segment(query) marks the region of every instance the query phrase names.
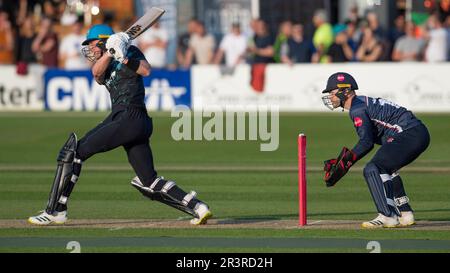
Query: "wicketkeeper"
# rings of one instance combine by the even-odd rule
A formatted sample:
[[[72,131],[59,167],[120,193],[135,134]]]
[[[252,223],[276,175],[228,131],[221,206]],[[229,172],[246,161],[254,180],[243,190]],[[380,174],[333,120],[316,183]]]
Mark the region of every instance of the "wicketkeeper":
[[[374,148],[374,144],[382,145],[374,156],[364,169],[364,176],[379,214],[374,220],[362,223],[362,228],[368,228],[408,226],[415,224],[414,216],[401,178],[398,173],[400,169],[414,161],[426,150],[430,143],[430,136],[426,127],[413,113],[402,107],[384,99],[356,95],[355,91],[359,88],[354,78],[346,73],[340,72],[331,76],[323,93],[329,93],[323,97],[323,102],[329,109],[333,110],[341,107],[350,112],[350,116],[360,140],[352,150],[344,147],[338,158],[325,161],[325,182],[328,187],[334,186],[348,171],[355,163],[366,155]]]
[[[187,193],[178,187],[175,182],[158,177],[153,162],[153,158],[149,140],[153,130],[152,120],[148,115],[144,102],[145,91],[142,77],[150,75],[151,67],[138,47],[130,46],[130,37],[124,32],[115,34],[111,27],[104,25],[95,25],[88,31],[86,40],[82,43],[84,56],[93,63],[92,72],[95,79],[100,85],[105,85],[110,94],[112,105],[112,112],[105,120],[78,141],[76,136],[73,132],[62,148],[57,159],[58,165],[46,209],[38,215],[27,219],[32,224],[40,225],[63,224],[67,221],[67,205],[69,197],[80,175],[82,163],[96,154],[109,151],[121,146],[125,149],[129,161],[137,176],[131,180],[131,184],[146,197],[163,203],[180,210],[192,216],[191,224],[198,225],[205,224],[212,215],[208,206],[197,198],[195,192]]]

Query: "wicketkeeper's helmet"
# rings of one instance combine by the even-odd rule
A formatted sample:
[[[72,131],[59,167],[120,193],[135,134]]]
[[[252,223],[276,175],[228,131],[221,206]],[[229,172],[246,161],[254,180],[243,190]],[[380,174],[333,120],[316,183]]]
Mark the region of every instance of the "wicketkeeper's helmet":
[[[339,72],[330,76],[327,83],[326,89],[321,93],[325,94],[337,89],[340,90],[335,94],[340,100],[340,106],[343,107],[346,99],[350,91],[358,90],[359,88],[357,83],[355,79],[350,74],[343,72]],[[325,106],[332,110],[335,110],[331,100],[331,95],[326,96],[322,97],[323,102]]]

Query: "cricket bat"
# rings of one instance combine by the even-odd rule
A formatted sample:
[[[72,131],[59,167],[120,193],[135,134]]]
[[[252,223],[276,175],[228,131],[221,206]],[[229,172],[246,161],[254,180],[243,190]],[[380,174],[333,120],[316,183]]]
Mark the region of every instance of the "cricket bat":
[[[124,32],[129,35],[130,39],[133,40],[139,36],[156,23],[161,17],[165,12],[165,10],[155,7],[153,7],[148,11],[140,18],[130,27]],[[115,50],[111,48],[109,51],[111,54],[115,54]]]
[[[155,24],[158,20],[165,12],[165,10],[155,7],[153,7],[148,11],[140,18],[128,29],[125,31],[129,36],[132,40],[136,38],[143,33],[149,28]]]

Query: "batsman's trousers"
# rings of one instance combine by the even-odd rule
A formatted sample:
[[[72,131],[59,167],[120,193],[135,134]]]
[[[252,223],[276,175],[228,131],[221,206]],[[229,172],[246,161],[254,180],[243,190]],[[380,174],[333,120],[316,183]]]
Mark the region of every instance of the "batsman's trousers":
[[[136,173],[144,185],[148,186],[156,179],[157,174],[154,168],[153,157],[151,148],[149,144],[149,139],[153,131],[152,119],[148,116],[147,111],[144,106],[135,106],[119,105],[113,107],[111,114],[100,124],[90,131],[78,142],[77,157],[83,161],[85,161],[94,155],[112,150],[118,147],[123,146],[128,156],[128,160]]]

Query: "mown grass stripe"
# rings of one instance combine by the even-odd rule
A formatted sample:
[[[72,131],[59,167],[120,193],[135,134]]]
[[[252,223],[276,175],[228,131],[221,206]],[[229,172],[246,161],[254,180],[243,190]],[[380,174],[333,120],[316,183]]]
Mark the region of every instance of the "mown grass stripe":
[[[193,166],[186,165],[170,166],[166,166],[162,165],[157,168],[161,171],[182,172],[297,172],[298,168],[291,166],[243,166],[209,165],[201,166],[197,165]],[[55,170],[55,166],[51,165],[42,165],[38,166],[34,165],[0,165],[0,171],[5,172],[51,172]],[[450,167],[405,167],[401,172],[416,173],[441,173],[445,174],[450,173]],[[91,171],[110,171],[123,172],[132,170],[130,165],[95,165],[93,166],[88,166],[84,167],[84,170]],[[317,166],[307,166],[307,172],[322,173],[323,171],[323,167]],[[362,172],[364,167],[355,167],[350,170],[350,172]]]

